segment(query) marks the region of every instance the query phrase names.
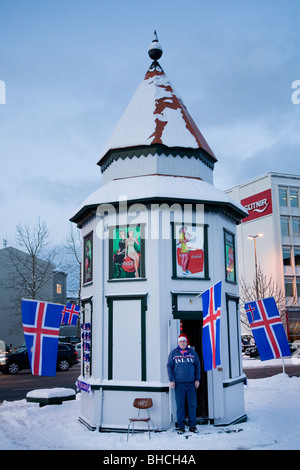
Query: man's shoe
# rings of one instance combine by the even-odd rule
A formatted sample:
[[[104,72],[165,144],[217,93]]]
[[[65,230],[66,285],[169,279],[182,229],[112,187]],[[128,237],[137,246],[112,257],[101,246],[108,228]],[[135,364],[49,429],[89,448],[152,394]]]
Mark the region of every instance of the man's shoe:
[[[181,428],[180,429],[179,428],[177,432],[178,434],[182,434],[186,431],[182,428]]]
[[[190,432],[197,433],[199,432],[197,428],[195,427],[190,427],[189,430]]]

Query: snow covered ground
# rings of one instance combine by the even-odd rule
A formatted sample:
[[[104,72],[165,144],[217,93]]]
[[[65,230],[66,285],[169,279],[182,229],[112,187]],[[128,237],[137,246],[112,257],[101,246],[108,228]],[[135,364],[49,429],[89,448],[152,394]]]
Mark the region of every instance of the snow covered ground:
[[[77,394],[76,400],[65,402],[61,405],[50,405],[40,408],[37,403],[27,403],[25,399],[12,402],[4,402],[0,407],[0,450],[108,450],[137,451],[164,450],[177,451],[251,449],[274,450],[300,450],[300,377],[289,377],[282,373],[269,378],[248,380],[248,384],[245,388],[245,405],[248,418],[247,422],[220,429],[211,425],[199,426],[200,433],[187,438],[183,435],[179,435],[173,430],[152,434],[150,440],[147,433],[139,433],[129,437],[128,443],[126,434],[118,433],[105,433],[91,432],[77,420],[80,413],[80,394]],[[247,362],[246,367],[261,362],[256,360]],[[285,362],[293,360],[287,358]]]

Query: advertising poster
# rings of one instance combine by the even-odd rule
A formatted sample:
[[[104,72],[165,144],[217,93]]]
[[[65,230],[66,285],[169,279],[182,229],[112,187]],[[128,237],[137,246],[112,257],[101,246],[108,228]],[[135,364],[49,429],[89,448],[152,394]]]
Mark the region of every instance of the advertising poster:
[[[185,225],[178,223],[174,223],[173,228],[173,277],[180,278],[198,278],[202,279],[205,278],[205,258],[204,247],[205,243],[204,230],[204,225],[200,224],[189,224]]]
[[[236,282],[235,261],[234,235],[226,231],[224,232],[225,250],[225,270],[226,280],[230,282]]]
[[[92,281],[93,280],[92,273],[92,268],[93,246],[93,234],[92,232],[86,236],[83,241],[84,258],[83,269],[83,283],[85,284]]]
[[[143,226],[139,225],[137,226],[124,226],[110,227],[109,244],[109,257],[110,279],[117,279],[121,280],[126,279],[139,279],[145,277],[144,248]]]

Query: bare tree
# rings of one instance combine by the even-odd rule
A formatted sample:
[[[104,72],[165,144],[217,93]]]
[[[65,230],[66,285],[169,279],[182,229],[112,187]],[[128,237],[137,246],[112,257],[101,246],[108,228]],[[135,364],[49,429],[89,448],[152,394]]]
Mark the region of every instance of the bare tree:
[[[64,270],[68,273],[68,277],[69,283],[71,287],[70,291],[76,292],[76,296],[78,300],[78,305],[80,305],[81,297],[81,283],[82,261],[82,252],[81,237],[80,230],[74,228],[73,224],[71,224],[69,232],[65,238],[64,247],[65,252],[68,256],[65,262]]]
[[[14,267],[20,281],[18,281],[22,291],[31,299],[37,299],[42,288],[53,278],[55,265],[54,263],[58,253],[56,248],[48,249],[50,234],[45,222],[42,222],[39,217],[37,223],[32,227],[29,223],[23,226],[19,223],[16,229],[16,238],[17,244],[28,256],[24,257],[22,252],[18,251],[10,251],[10,261]]]
[[[71,297],[76,298],[77,305],[81,305],[81,281],[82,259],[81,236],[80,230],[76,228],[71,223],[69,232],[64,239],[64,243],[63,250],[65,254],[64,265],[64,269],[68,274],[68,292]],[[80,329],[81,315],[77,322],[77,333],[80,337]]]

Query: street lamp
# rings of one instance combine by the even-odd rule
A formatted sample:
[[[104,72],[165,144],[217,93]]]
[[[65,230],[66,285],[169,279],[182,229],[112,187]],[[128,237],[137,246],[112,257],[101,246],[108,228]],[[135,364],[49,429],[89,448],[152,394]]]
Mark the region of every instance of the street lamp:
[[[256,295],[258,301],[258,281],[257,264],[257,255],[256,242],[256,238],[264,236],[263,235],[263,233],[260,233],[256,235],[248,235],[247,239],[253,239],[254,241],[255,260],[255,269],[256,287]]]

